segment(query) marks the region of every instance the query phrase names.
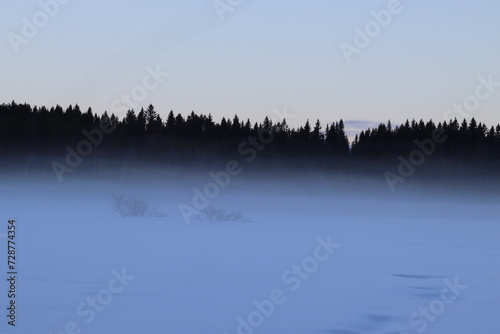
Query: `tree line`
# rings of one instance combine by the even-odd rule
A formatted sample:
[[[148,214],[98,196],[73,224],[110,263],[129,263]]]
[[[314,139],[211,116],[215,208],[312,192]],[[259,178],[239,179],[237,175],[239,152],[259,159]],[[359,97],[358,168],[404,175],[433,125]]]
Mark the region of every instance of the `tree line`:
[[[185,117],[170,111],[164,120],[152,104],[140,111],[128,110],[122,118],[106,112],[99,115],[90,108],[83,112],[78,105],[71,105],[64,109],[58,105],[50,108],[33,106],[13,102],[0,105],[0,151],[4,156],[36,152],[43,154],[60,154],[66,146],[74,145],[83,139],[82,132],[97,128],[102,121],[111,124],[114,130],[107,134],[95,153],[111,156],[126,156],[146,160],[175,160],[180,163],[208,161],[237,155],[239,144],[250,139],[262,137],[265,144],[256,142],[260,157],[271,159],[290,159],[325,162],[329,164],[370,161],[389,162],[413,150],[432,147],[432,158],[482,162],[497,166],[500,161],[500,125],[490,127],[473,119],[459,122],[455,119],[438,123],[411,120],[393,127],[390,121],[375,128],[364,130],[350,143],[345,132],[343,119],[323,126],[318,119],[313,125],[309,121],[297,128],[290,128],[285,119],[276,122],[267,117],[261,122],[252,123],[249,119],[242,120],[236,115],[231,118],[222,118],[220,122],[214,121],[211,115],[198,114],[193,111]],[[437,132],[443,139],[431,145],[429,142]]]

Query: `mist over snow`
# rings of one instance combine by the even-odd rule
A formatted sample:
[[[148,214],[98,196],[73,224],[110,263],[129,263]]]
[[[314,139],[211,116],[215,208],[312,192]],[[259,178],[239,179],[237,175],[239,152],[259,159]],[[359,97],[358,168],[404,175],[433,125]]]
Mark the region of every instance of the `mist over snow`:
[[[214,219],[193,215],[186,221],[178,207],[183,203],[192,207],[197,193],[205,194],[205,186],[214,180],[208,172],[139,169],[97,177],[72,175],[59,184],[53,177],[29,172],[1,176],[0,212],[18,223],[18,323],[15,329],[7,329],[5,321],[0,325],[5,332],[36,333],[309,333],[496,333],[500,325],[496,318],[500,308],[499,270],[500,236],[498,194],[477,189],[470,197],[453,190],[453,186],[404,185],[394,193],[388,189],[384,179],[306,173],[281,175],[247,170],[230,179],[205,206],[227,213],[240,213],[244,220]],[[124,217],[112,208],[115,195],[147,203],[147,210],[164,214]],[[5,279],[0,288],[7,291]],[[6,234],[1,234],[4,246]]]

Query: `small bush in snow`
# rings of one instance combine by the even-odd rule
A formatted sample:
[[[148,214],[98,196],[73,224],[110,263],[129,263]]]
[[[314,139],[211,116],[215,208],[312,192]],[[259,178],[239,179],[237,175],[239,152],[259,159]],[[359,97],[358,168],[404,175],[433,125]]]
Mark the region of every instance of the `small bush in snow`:
[[[143,217],[147,216],[152,217],[165,217],[166,214],[158,212],[156,208],[149,209],[149,204],[141,200],[132,198],[128,199],[122,194],[113,194],[112,197],[113,200],[112,205],[114,211],[118,213],[123,217]]]
[[[217,209],[213,207],[209,206],[202,210],[198,217],[201,220],[216,222],[228,221],[235,222],[248,222],[248,219],[245,218],[241,212],[229,212],[225,210],[221,209]]]

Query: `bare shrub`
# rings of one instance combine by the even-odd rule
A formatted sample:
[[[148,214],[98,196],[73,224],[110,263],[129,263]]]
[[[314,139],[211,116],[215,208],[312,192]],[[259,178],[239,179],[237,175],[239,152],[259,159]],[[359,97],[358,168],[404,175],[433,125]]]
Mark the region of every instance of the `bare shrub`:
[[[132,198],[127,199],[123,194],[112,194],[112,207],[114,211],[118,213],[123,217],[146,217],[144,216],[153,217],[164,217],[167,215],[161,212],[160,212],[155,208],[149,209],[149,204],[144,201],[138,199]]]
[[[241,212],[229,212],[223,209],[217,209],[211,206],[209,206],[203,209],[198,217],[201,220],[216,222],[230,221],[233,222],[248,222],[249,220],[245,218]]]

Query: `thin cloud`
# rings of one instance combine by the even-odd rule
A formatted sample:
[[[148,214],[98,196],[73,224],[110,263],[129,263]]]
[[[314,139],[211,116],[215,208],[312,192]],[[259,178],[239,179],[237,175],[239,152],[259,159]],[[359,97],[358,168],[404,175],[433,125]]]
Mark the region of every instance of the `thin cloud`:
[[[378,127],[378,126],[381,122],[372,121],[364,120],[345,120],[344,123],[346,135],[350,138],[355,136],[355,135],[360,133],[363,130],[365,130]]]

